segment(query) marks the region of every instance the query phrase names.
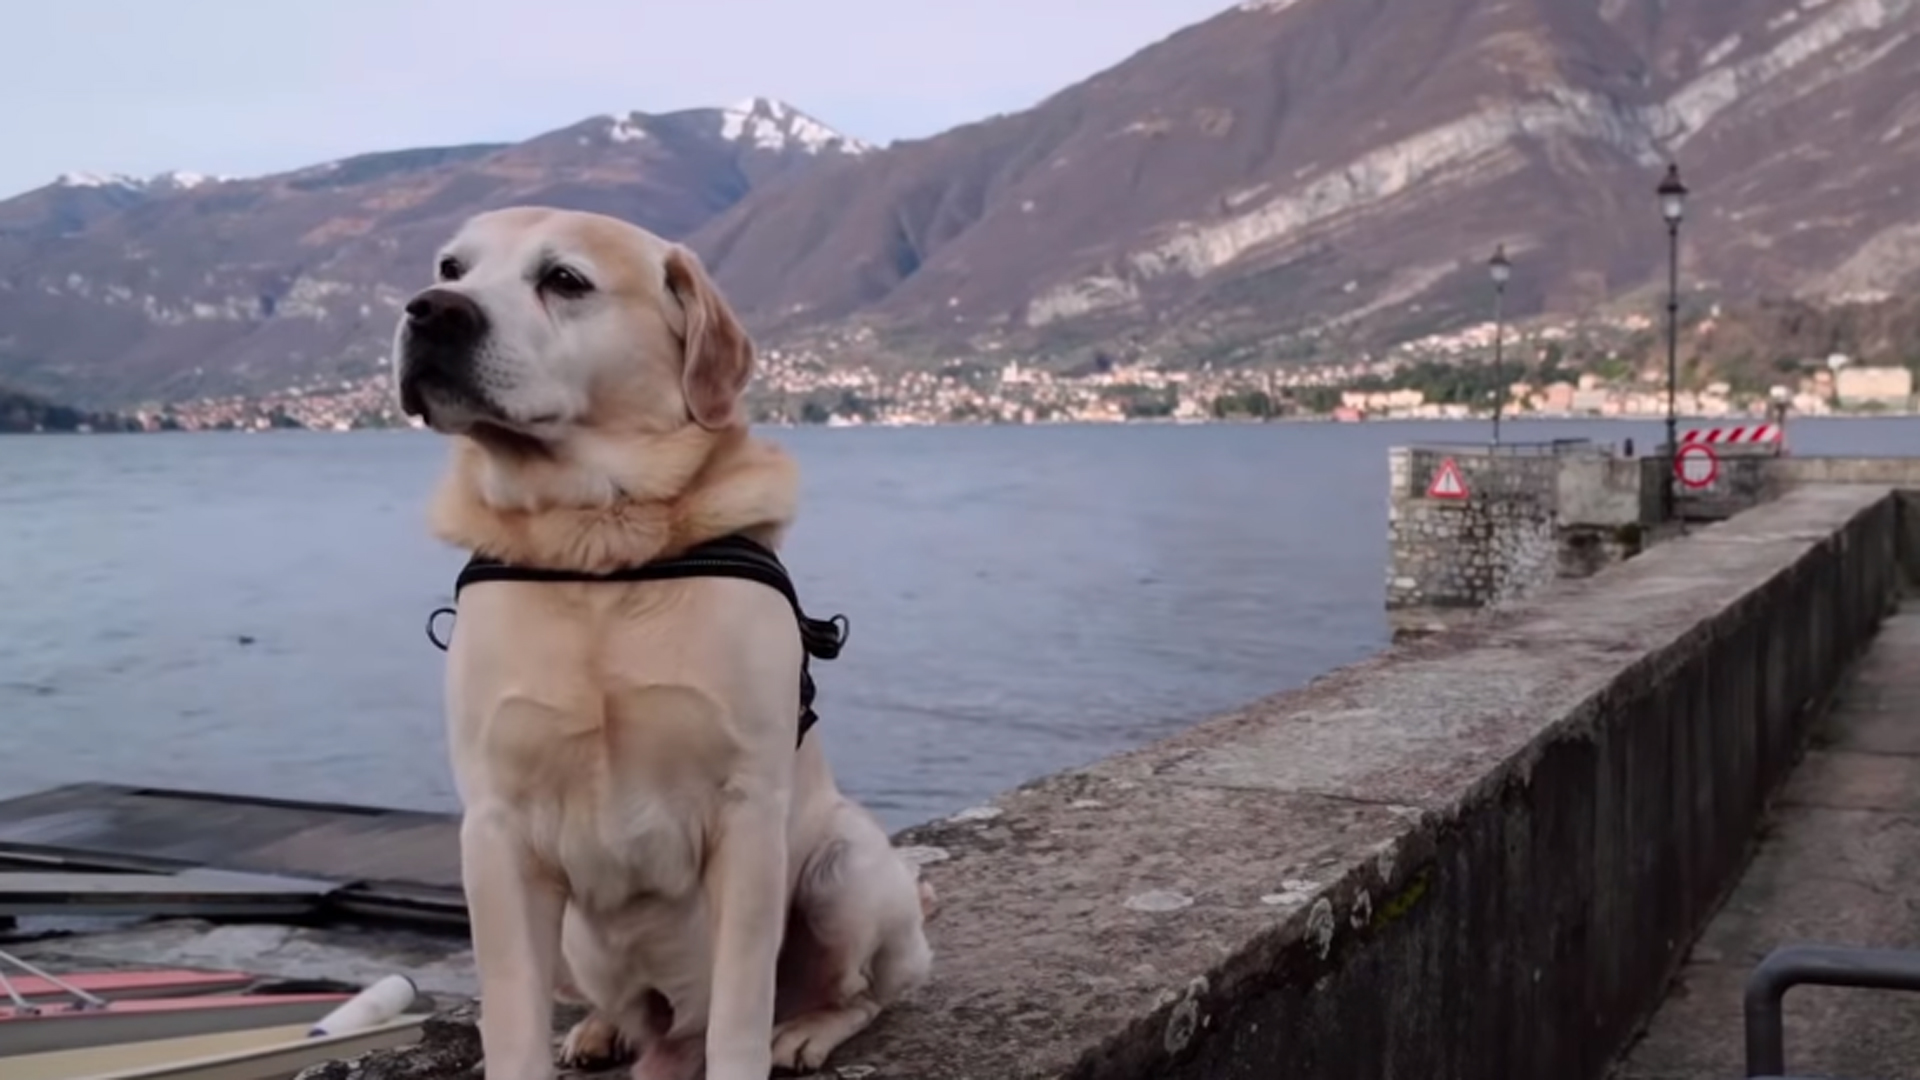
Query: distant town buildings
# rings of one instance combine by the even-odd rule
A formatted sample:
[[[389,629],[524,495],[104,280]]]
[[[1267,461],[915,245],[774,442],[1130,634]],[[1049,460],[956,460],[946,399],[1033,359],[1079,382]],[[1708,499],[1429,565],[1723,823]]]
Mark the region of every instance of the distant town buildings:
[[[1914,371],[1904,367],[1868,367],[1845,365],[1834,372],[1834,396],[1838,404],[1845,408],[1875,408],[1893,411],[1906,411],[1914,395]]]
[[[802,350],[766,350],[749,402],[757,421],[772,424],[880,425],[1151,421],[1176,422],[1304,416],[1346,420],[1377,418],[1459,419],[1490,412],[1494,394],[1505,392],[1507,415],[1627,417],[1661,417],[1667,408],[1663,364],[1633,371],[1605,341],[1647,331],[1653,320],[1631,314],[1602,324],[1543,326],[1512,336],[1500,371],[1490,370],[1491,323],[1408,343],[1386,354],[1311,365],[1187,366],[1172,358],[1105,359],[1074,375],[1059,374],[1017,359],[956,358],[941,370],[882,371]],[[368,378],[305,386],[259,397],[207,399],[138,410],[134,417],[142,427],[196,430],[292,427],[331,431],[418,425],[399,414],[388,373]],[[1764,416],[1769,392],[1784,389],[1793,414],[1819,415],[1837,411],[1908,412],[1915,408],[1913,371],[1905,367],[1856,364],[1846,357],[1809,358],[1777,373],[1780,383],[1741,390],[1722,380],[1678,389],[1676,410],[1690,417]],[[1577,343],[1586,352],[1578,367],[1561,360]]]

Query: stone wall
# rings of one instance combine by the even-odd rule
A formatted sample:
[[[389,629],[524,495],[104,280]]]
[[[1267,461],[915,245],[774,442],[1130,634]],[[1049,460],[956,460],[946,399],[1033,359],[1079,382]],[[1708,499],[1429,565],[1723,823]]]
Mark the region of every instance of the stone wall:
[[[1662,514],[1660,480],[1667,466],[1662,458],[1624,457],[1596,448],[1575,449],[1558,457],[1557,527],[1558,551],[1557,575],[1561,578],[1582,578],[1639,554],[1655,540]]]
[[[1887,486],[1910,491],[1920,491],[1920,457],[1786,457],[1768,459],[1766,465],[1776,486],[1782,488],[1808,484],[1857,483]]]
[[[1666,456],[1624,457],[1589,443],[1404,447],[1390,451],[1390,553],[1385,602],[1397,635],[1435,632],[1457,621],[1456,614],[1480,610],[1524,595],[1553,579],[1583,577],[1636,555],[1684,528],[1664,520],[1664,500],[1671,467]],[[1724,520],[1775,498],[1798,483],[1867,482],[1909,487],[1920,472],[1920,459],[1784,458],[1773,444],[1713,444],[1719,473],[1709,486],[1697,489],[1675,485],[1679,519],[1694,524]],[[1426,493],[1435,470],[1448,458],[1454,460],[1471,494],[1466,500],[1434,499]]]
[[[1559,559],[1555,528],[1559,473],[1555,456],[1539,448],[1453,447],[1401,447],[1391,449],[1389,509],[1390,557],[1387,575],[1388,610],[1480,609],[1519,596],[1554,577]],[[1426,494],[1435,475],[1446,460],[1454,461],[1469,493],[1461,500],[1434,498]]]
[[[1771,463],[1780,459],[1774,447],[1768,444],[1717,444],[1712,447],[1718,458],[1718,474],[1709,487],[1695,489],[1676,483],[1677,506],[1681,516],[1688,521],[1712,521],[1723,520],[1778,496],[1780,489]]]
[[[1894,502],[1883,489],[1813,488],[1662,546],[1584,582],[1561,582],[1468,628],[1410,644],[1134,752],[1032,783],[979,808],[903,834],[941,896],[934,981],[837,1054],[828,1075],[886,1080],[1252,1080],[1266,1077],[1598,1080],[1657,1002],[1694,936],[1738,874],[1767,797],[1789,772],[1820,702],[1893,605]]]
[[[1458,623],[1461,615],[1516,599],[1553,580],[1584,577],[1631,558],[1684,528],[1665,520],[1665,499],[1671,464],[1666,456],[1626,457],[1593,443],[1435,446],[1391,450],[1390,547],[1386,605],[1396,638],[1434,632]],[[1695,523],[1718,521],[1777,497],[1790,483],[1774,464],[1780,460],[1773,445],[1716,445],[1719,472],[1710,487],[1676,490],[1679,519]],[[1464,500],[1434,499],[1426,493],[1435,468],[1451,457],[1467,481],[1470,497]]]
[[[1607,567],[1637,556],[1649,546],[1655,533],[1651,528],[1637,524],[1616,525],[1562,525],[1557,531],[1558,548],[1557,575],[1559,579],[1575,579],[1588,577]]]
[[[1897,500],[1901,517],[1901,567],[1910,586],[1920,591],[1920,457],[1893,458],[1827,457],[1784,457],[1770,461],[1771,483],[1776,490],[1787,490],[1807,484],[1863,484],[1895,487],[1898,491]]]
[[[1667,463],[1660,457],[1627,457],[1610,453],[1599,447],[1579,447],[1558,455],[1557,510],[1562,526],[1605,527],[1648,524],[1661,521],[1663,510],[1660,486]]]

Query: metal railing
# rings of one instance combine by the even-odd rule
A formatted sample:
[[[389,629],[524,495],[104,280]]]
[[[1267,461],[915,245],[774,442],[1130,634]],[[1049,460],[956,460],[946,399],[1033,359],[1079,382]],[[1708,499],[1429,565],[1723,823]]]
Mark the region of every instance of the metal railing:
[[[1777,948],[1758,964],[1747,982],[1744,994],[1746,1076],[1751,1080],[1790,1080],[1785,1074],[1783,1002],[1785,993],[1794,986],[1807,985],[1920,992],[1920,951],[1811,945],[1791,945]]]
[[[1470,453],[1491,456],[1546,456],[1560,453],[1577,446],[1593,445],[1593,439],[1583,437],[1521,442],[1508,441],[1497,444],[1484,441],[1464,440],[1425,440],[1407,444],[1409,449],[1448,453]]]

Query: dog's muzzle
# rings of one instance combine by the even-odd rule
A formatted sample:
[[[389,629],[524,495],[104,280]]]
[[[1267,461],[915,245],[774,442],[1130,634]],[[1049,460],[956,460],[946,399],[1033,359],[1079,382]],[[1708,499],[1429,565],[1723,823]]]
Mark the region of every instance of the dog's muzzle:
[[[407,414],[426,417],[426,397],[437,391],[459,398],[476,401],[480,398],[473,380],[474,359],[489,330],[485,312],[465,294],[437,286],[420,293],[407,303],[403,322],[399,384],[402,408]]]

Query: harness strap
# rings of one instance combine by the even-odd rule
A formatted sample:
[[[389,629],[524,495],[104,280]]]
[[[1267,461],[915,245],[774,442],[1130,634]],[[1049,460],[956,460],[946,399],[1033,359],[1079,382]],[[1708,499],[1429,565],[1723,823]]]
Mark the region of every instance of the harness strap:
[[[831,660],[840,656],[851,627],[844,614],[818,620],[805,614],[786,568],[771,549],[745,536],[733,535],[702,543],[676,557],[600,573],[517,566],[475,553],[457,577],[454,592],[456,604],[461,590],[471,585],[489,581],[576,583],[656,581],[700,577],[720,577],[754,581],[782,593],[795,613],[803,647],[800,693],[799,736],[800,742],[819,719],[812,706],[817,691],[809,669],[809,659]],[[437,622],[441,615],[456,615],[455,607],[442,607],[429,614],[426,630],[430,641],[444,652],[450,643],[437,634]]]

